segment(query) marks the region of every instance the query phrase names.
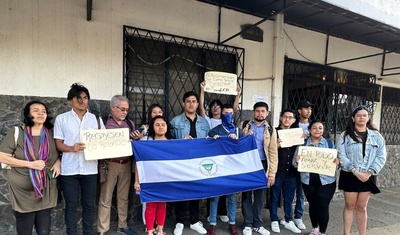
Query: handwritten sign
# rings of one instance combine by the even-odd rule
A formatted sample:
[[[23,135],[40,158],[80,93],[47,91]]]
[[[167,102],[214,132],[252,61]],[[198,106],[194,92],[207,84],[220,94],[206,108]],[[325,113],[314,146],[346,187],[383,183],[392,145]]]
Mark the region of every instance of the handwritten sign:
[[[284,129],[278,130],[279,139],[281,140],[280,146],[283,148],[289,147],[297,145],[303,145],[304,143],[304,138],[302,138],[303,132],[302,128],[291,128],[289,129]]]
[[[298,172],[308,172],[322,174],[330,176],[335,176],[336,166],[334,160],[337,156],[337,150],[335,149],[324,148],[314,147],[300,146],[298,153],[300,155],[300,159],[298,163]]]
[[[119,157],[130,156],[132,155],[132,147],[129,138],[129,128],[117,128],[119,129],[81,130],[81,140],[85,145],[84,155],[86,160],[93,160]]]
[[[205,79],[206,85],[203,90],[207,92],[214,93],[232,95],[237,95],[237,76],[236,74],[221,72],[206,72],[205,75]]]

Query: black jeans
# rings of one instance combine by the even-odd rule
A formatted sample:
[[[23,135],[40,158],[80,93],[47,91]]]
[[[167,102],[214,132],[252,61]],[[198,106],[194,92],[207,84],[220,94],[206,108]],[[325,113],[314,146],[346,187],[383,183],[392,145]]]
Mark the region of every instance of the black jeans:
[[[62,185],[62,189],[65,201],[65,222],[67,230],[67,235],[77,235],[77,223],[78,221],[77,210],[80,203],[82,207],[82,222],[83,234],[93,234],[93,225],[95,214],[94,208],[97,185],[97,174],[93,174],[91,175],[81,175],[61,176]],[[78,202],[80,198],[81,203]]]
[[[51,217],[51,208],[47,209],[46,209],[38,211],[25,213],[21,213],[13,210],[16,221],[16,226],[17,234],[20,235],[32,235],[34,225],[38,235],[49,235],[50,233]]]
[[[194,224],[198,222],[199,220],[199,200],[191,200],[189,201],[183,201],[177,202],[175,203],[176,219],[177,223],[181,223],[184,224],[184,219],[186,212],[188,208],[188,203],[189,205],[190,219],[190,224]]]
[[[315,228],[319,227],[320,233],[325,233],[326,231],[329,220],[329,205],[336,189],[336,181],[330,184],[324,185],[321,184],[318,174],[310,173],[310,180],[309,185],[303,184],[303,189],[306,197],[309,204],[309,214],[312,226]]]

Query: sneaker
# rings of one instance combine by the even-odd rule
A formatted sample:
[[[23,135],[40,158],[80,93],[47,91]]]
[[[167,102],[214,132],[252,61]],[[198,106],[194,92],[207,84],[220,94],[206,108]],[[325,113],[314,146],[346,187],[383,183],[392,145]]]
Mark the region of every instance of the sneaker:
[[[271,223],[271,230],[276,233],[280,233],[280,229],[278,221],[274,221],[272,222]]]
[[[286,223],[285,219],[281,219],[280,222],[281,225],[285,225],[287,222]]]
[[[293,222],[294,221],[288,221],[290,222],[286,222],[284,225],[285,228],[293,232],[294,233],[301,233],[301,230],[298,228],[296,226]]]
[[[261,234],[262,235],[269,235],[270,233],[269,231],[262,226],[261,227],[255,228],[253,228],[253,230]]]
[[[214,225],[210,225],[209,229],[208,230],[208,235],[216,235],[216,226]]]
[[[230,224],[228,228],[228,229],[230,233],[230,235],[238,235],[239,234],[234,224]],[[251,229],[250,230],[251,232]]]
[[[306,227],[302,220],[303,219],[294,219],[294,223],[297,227],[298,228],[302,230],[306,229]]]
[[[311,232],[310,231],[309,235],[320,235],[319,229],[317,228],[313,228]]]
[[[223,215],[219,217],[221,221],[227,223],[225,222],[229,222],[229,217],[225,215]]]
[[[201,221],[196,222],[198,223],[192,224],[191,223],[190,228],[201,234],[207,234],[207,230],[203,227],[203,225]]]
[[[243,231],[243,235],[252,235],[252,231],[251,227],[244,227]]]
[[[182,235],[184,226],[182,223],[177,223],[174,230],[174,235]]]
[[[130,235],[136,235],[136,232],[132,229],[128,227],[124,228],[118,228],[117,231],[118,233]]]

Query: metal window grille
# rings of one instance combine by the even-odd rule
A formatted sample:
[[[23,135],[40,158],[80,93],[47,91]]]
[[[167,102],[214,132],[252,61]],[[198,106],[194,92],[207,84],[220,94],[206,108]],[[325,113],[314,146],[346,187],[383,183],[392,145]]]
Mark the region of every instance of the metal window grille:
[[[311,120],[321,120],[325,125],[326,136],[333,139],[344,130],[349,119],[353,108],[359,105],[366,105],[373,114],[375,107],[374,102],[379,101],[380,93],[380,87],[375,84],[376,79],[375,75],[347,70],[305,62],[298,61],[286,58],[285,62],[283,102],[283,108],[287,107],[296,110],[297,103],[301,100],[307,100],[314,104]]]
[[[144,123],[148,121],[146,119],[148,107],[153,103],[158,103],[164,107],[164,114],[167,118],[171,119],[182,112],[182,98],[184,93],[188,91],[194,91],[199,94],[200,88],[200,84],[204,79],[204,73],[208,71],[217,71],[234,73],[238,75],[238,85],[243,88],[244,64],[244,49],[188,38],[126,26],[124,26],[124,93],[130,100],[131,111],[129,117],[137,123]],[[218,99],[223,103],[232,103],[234,99],[233,96],[205,93],[205,104],[207,105],[211,100]],[[240,118],[240,111],[238,114],[236,118]]]
[[[398,145],[400,141],[400,89],[396,88],[387,87],[383,87],[382,96],[382,104],[381,115],[380,128],[380,132],[385,139],[387,145]]]

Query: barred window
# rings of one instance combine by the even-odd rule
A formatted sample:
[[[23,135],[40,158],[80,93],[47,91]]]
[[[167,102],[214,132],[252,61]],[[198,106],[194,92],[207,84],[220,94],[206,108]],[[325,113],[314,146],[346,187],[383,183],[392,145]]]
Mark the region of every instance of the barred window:
[[[386,145],[398,145],[400,142],[400,89],[396,88],[387,87],[383,87],[382,100],[381,118],[380,125],[380,132],[386,140]]]

